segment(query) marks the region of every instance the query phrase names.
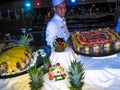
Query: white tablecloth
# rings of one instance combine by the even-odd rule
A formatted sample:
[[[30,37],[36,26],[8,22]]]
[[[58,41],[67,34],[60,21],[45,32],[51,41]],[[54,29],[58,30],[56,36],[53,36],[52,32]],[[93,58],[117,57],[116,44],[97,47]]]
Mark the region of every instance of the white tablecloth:
[[[81,54],[79,60],[84,64],[85,70],[85,80],[86,86],[88,86],[94,89],[91,90],[119,90],[120,86],[120,53],[112,55],[111,56],[101,57],[91,57],[81,56]]]
[[[120,53],[112,55],[109,56],[99,57],[90,57],[86,56],[78,55],[79,56],[78,61],[80,61],[84,64],[85,72],[85,87],[84,85],[83,90],[119,90],[120,86]],[[70,54],[70,55],[68,54],[71,53],[71,49],[70,52],[68,49],[69,53],[67,52],[66,54],[66,50],[64,53],[59,53],[53,52],[50,58],[53,63],[59,62],[67,69],[70,64],[69,60],[73,60],[74,53]],[[62,90],[60,87],[59,90]],[[67,60],[66,58],[67,55]],[[53,84],[48,84],[51,85]],[[53,89],[48,89],[51,90]]]
[[[28,74],[24,74],[26,75],[23,75],[11,78],[1,79],[0,80],[0,90],[30,90],[29,84],[30,80],[29,78],[30,78]]]
[[[50,57],[51,60],[54,64],[58,62],[67,69],[68,69],[69,65],[70,65],[70,61],[71,61],[77,58],[79,62],[79,60],[84,64],[85,72],[85,87],[84,85],[83,90],[119,90],[120,86],[120,53],[109,56],[103,57],[89,57],[80,55],[76,55],[72,49],[68,48],[67,48],[65,52],[58,53],[53,51]],[[29,85],[30,84],[28,84],[30,80],[29,79],[29,75],[27,74],[13,78],[4,79],[0,79],[0,90],[30,90]],[[53,90],[54,87],[56,88],[54,90],[69,90],[69,83],[66,79],[62,81],[54,82],[49,81],[48,76],[45,76],[44,79],[45,80],[43,90]],[[62,89],[61,87],[62,84]],[[64,88],[65,86],[65,89]]]
[[[55,53],[54,48],[51,53],[50,59],[52,63],[53,64],[60,63],[60,65],[66,69],[67,71],[70,65],[71,61],[76,60],[78,60],[78,56],[71,48],[67,47],[64,52],[56,52]]]

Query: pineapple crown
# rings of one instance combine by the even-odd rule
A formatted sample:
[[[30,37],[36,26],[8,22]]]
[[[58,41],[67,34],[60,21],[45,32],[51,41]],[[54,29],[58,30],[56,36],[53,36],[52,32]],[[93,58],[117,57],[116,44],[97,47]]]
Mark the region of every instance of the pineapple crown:
[[[48,58],[44,58],[44,62],[43,60],[44,65],[48,65],[48,67],[51,63],[50,59]]]
[[[44,74],[48,72],[49,71],[49,67],[53,66],[51,64],[51,62],[49,58],[44,58],[43,63],[43,69],[42,67]]]
[[[68,72],[71,86],[70,88],[76,88],[74,89],[76,90],[80,90],[80,88],[82,88],[84,84],[84,77],[85,79],[84,75],[84,71],[83,64],[80,63],[82,62],[78,62],[75,60],[76,61],[71,61],[71,66],[69,67],[69,71]],[[72,90],[73,89],[71,89],[71,90]]]
[[[28,71],[30,78],[31,81],[29,82],[31,89],[32,90],[40,90],[38,89],[42,88],[44,80],[43,79],[43,72],[41,68],[37,68],[36,64],[35,66],[30,67]]]
[[[20,39],[20,40],[19,44],[22,45],[27,46],[25,47],[29,47],[29,45],[32,40],[29,36],[29,34],[23,34]]]
[[[28,71],[30,75],[37,75],[38,71],[39,72],[36,65],[35,65],[31,67],[30,67]]]

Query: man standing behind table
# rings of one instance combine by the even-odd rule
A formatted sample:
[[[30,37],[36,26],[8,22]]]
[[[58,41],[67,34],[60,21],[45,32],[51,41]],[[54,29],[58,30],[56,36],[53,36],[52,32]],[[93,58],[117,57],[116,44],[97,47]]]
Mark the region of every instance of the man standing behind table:
[[[46,39],[47,45],[51,46],[52,49],[53,47],[53,42],[57,37],[60,38],[64,38],[65,41],[67,41],[70,36],[70,34],[66,25],[66,21],[64,15],[65,17],[66,11],[66,4],[64,0],[52,0],[53,12],[54,10],[54,15],[48,23],[47,25],[46,32]]]

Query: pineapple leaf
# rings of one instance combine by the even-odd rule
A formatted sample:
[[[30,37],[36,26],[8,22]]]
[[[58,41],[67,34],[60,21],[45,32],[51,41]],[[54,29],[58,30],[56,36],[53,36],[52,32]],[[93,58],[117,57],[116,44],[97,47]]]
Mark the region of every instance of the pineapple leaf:
[[[36,64],[35,66],[30,67],[28,71],[30,78],[30,80],[29,84],[31,88],[31,90],[40,90],[38,89],[42,88],[43,84],[43,72],[41,68],[37,68]]]
[[[51,62],[49,58],[44,58],[43,64],[44,63],[45,65],[49,65]]]
[[[29,47],[31,41],[32,41],[31,37],[30,39],[28,34],[25,34],[21,36],[19,44],[22,45],[27,46],[25,47]]]
[[[48,58],[44,58],[43,64],[44,62],[43,68],[43,72],[46,73],[49,71],[49,66],[51,63],[50,59]]]
[[[70,90],[81,90],[84,84],[84,80],[85,76],[84,75],[84,71],[83,64],[80,63],[82,62],[78,62],[75,60],[73,61],[71,61],[71,66],[69,68],[69,73],[68,71],[70,81],[69,81],[71,85]]]

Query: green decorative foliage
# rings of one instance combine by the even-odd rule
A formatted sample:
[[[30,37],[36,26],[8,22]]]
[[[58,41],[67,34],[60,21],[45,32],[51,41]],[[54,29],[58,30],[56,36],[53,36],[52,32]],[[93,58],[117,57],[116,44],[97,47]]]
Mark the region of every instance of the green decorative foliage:
[[[43,80],[44,82],[43,77],[43,72],[41,68],[37,68],[37,66],[33,66],[29,68],[28,73],[29,71],[30,80],[31,80],[29,84],[31,88],[31,90],[41,90],[41,89],[43,85]]]
[[[68,71],[70,82],[69,80],[71,87],[70,85],[70,90],[82,90],[82,88],[84,85],[84,80],[85,76],[84,75],[84,71],[83,64],[80,63],[82,62],[78,62],[75,60],[76,61],[72,61],[71,64],[70,68],[69,69],[69,73]]]
[[[31,41],[32,41],[31,37],[30,39],[28,34],[23,34],[20,39],[20,43],[18,44],[23,45],[25,45],[23,46],[29,47]]]
[[[49,71],[49,67],[51,66],[51,62],[49,58],[44,58],[43,64],[44,62],[43,68],[43,72],[46,73]]]

